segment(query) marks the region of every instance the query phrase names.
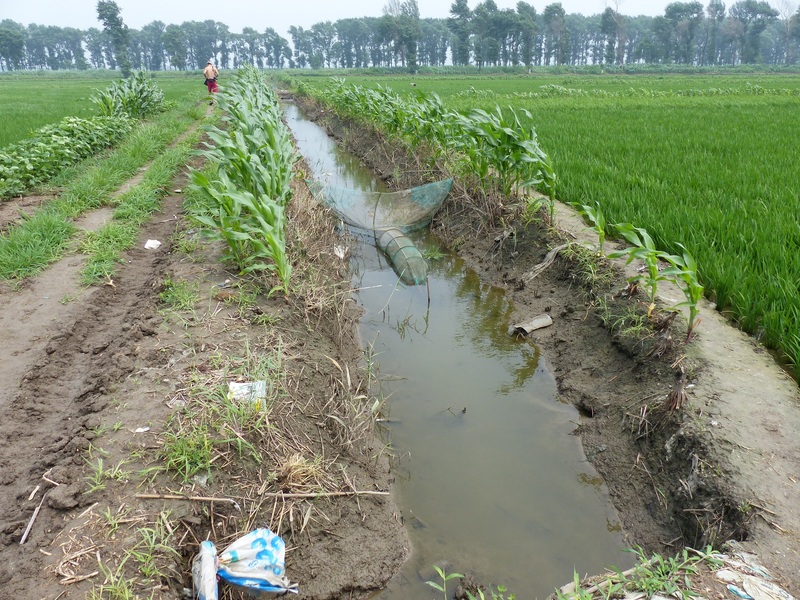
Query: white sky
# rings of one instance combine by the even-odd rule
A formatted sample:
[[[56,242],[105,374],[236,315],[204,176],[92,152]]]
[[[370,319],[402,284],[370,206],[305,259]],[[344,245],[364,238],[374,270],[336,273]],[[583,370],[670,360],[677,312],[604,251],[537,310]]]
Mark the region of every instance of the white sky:
[[[381,16],[388,0],[170,0],[116,0],[123,20],[128,27],[138,29],[155,20],[170,24],[210,19],[224,23],[235,33],[240,33],[243,27],[252,27],[260,32],[270,27],[289,40],[288,28],[293,25],[308,28],[317,22],[352,17]],[[103,26],[97,21],[96,0],[0,0],[0,20],[10,19],[26,26],[31,23],[85,29]],[[662,13],[671,0],[618,0],[618,9],[621,14],[657,16]],[[561,0],[566,13],[599,14],[608,6],[615,7],[614,0]],[[421,18],[448,18],[452,0],[417,0]],[[555,0],[526,0],[540,12]],[[494,0],[500,9],[514,8],[518,0]],[[468,0],[469,8],[474,8],[481,0]]]

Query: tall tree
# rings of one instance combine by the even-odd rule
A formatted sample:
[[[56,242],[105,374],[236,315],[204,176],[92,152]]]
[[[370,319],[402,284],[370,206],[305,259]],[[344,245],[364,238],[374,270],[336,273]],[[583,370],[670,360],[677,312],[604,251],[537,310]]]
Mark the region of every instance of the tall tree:
[[[542,16],[544,34],[545,38],[544,64],[563,64],[568,52],[569,43],[566,25],[566,14],[562,4],[559,2],[546,6]]]
[[[419,8],[416,0],[389,0],[388,4],[384,7],[381,28],[383,35],[392,41],[396,58],[413,73],[417,71],[417,48],[420,35],[420,25]]]
[[[721,25],[726,16],[726,7],[722,0],[711,0],[706,7],[705,34],[700,53],[702,64],[719,64],[719,42]]]
[[[128,49],[130,38],[128,27],[124,23],[120,14],[120,9],[114,0],[99,0],[97,6],[98,20],[103,23],[104,30],[106,31],[112,41],[116,63],[120,69],[123,77],[128,77],[131,73],[131,65],[128,55]]]
[[[311,36],[311,32],[302,27],[294,26],[290,26],[289,31],[292,41],[292,45],[294,49],[294,61],[296,66],[303,68],[309,65],[310,58],[313,52]]]
[[[152,70],[163,70],[166,58],[163,38],[165,33],[166,27],[163,22],[156,20],[144,26],[141,31],[142,37],[142,42],[145,55],[145,64],[147,69]]]
[[[187,68],[187,60],[188,56],[187,43],[187,37],[183,27],[173,24],[169,24],[165,29],[163,38],[165,51],[169,59],[171,68],[183,71]]]
[[[742,62],[748,64],[756,63],[761,61],[760,44],[760,36],[769,23],[777,18],[779,13],[764,0],[742,0],[732,5],[729,16],[742,24]]]
[[[454,65],[468,65],[470,62],[470,55],[471,45],[470,40],[472,32],[471,19],[472,21],[472,13],[469,8],[467,0],[454,0],[450,10],[451,18],[448,19],[448,25],[454,36],[452,61]]]
[[[516,8],[521,28],[521,59],[524,65],[530,70],[533,63],[535,41],[538,28],[537,19],[537,15],[535,7],[522,0],[518,1]]]
[[[0,69],[5,70],[12,70],[22,68],[25,55],[26,32],[24,26],[9,19],[4,19],[0,24]]]
[[[695,63],[696,47],[695,41],[698,31],[703,19],[704,10],[701,2],[673,2],[667,5],[664,15],[671,29],[671,55],[678,64],[691,64]]]

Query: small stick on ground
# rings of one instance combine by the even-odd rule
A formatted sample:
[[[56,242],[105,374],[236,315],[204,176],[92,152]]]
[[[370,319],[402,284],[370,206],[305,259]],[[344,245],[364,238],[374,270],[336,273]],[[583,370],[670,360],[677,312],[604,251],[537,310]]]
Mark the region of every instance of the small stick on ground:
[[[230,498],[195,496],[187,496],[171,494],[136,494],[135,497],[141,499],[153,499],[176,500],[207,502],[222,502],[231,504],[240,510],[239,505],[236,501]]]
[[[27,539],[34,522],[38,515],[42,505],[46,497],[45,493],[33,513],[31,517],[20,541],[20,545],[23,545]]]

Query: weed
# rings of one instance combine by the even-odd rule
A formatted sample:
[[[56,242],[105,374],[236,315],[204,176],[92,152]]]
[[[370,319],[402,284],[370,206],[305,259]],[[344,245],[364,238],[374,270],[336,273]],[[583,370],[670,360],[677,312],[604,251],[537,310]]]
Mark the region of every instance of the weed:
[[[213,441],[207,427],[202,424],[196,424],[184,425],[178,416],[176,417],[177,431],[168,431],[163,434],[164,443],[161,451],[161,455],[165,462],[164,468],[177,473],[183,482],[188,482],[192,476],[201,471],[210,471],[213,446]]]
[[[95,463],[87,462],[91,467],[91,471],[89,475],[85,477],[89,489],[83,493],[88,494],[98,490],[104,489],[108,480],[123,482],[127,481],[131,473],[121,468],[128,461],[122,460],[114,466],[107,468],[104,465],[104,461],[102,457],[98,457]]]
[[[571,275],[582,288],[587,291],[590,296],[596,296],[605,290],[611,287],[615,277],[613,269],[601,256],[581,244],[567,244],[562,251],[562,256],[572,263]]]
[[[691,576],[697,574],[701,565],[705,563],[712,568],[718,567],[722,564],[709,547],[704,551],[685,549],[675,557],[666,557],[656,554],[647,560],[642,549],[638,548],[629,550],[637,555],[638,563],[634,568],[624,572],[615,569],[598,583],[584,589],[577,573],[575,573],[571,591],[567,592],[556,590],[556,600],[591,600],[596,593],[606,600],[642,592],[648,597],[655,595],[672,596],[686,598],[699,596],[691,587]]]
[[[280,318],[276,315],[266,313],[262,313],[256,315],[251,318],[251,323],[255,325],[267,326],[271,326],[275,325],[280,322]]]
[[[139,572],[148,580],[159,580],[168,576],[166,564],[172,559],[179,559],[180,555],[176,549],[172,547],[173,532],[169,523],[169,512],[159,514],[153,527],[144,527],[137,529],[137,535],[142,539],[127,553],[138,564]]]
[[[162,303],[175,310],[192,310],[199,298],[198,290],[199,286],[195,283],[193,284],[186,281],[175,281],[168,275],[164,281],[159,297]]]
[[[427,247],[423,253],[424,258],[429,261],[436,261],[440,260],[445,257],[445,253],[438,247]]]
[[[124,506],[120,506],[116,513],[112,511],[110,505],[102,512],[102,516],[107,526],[107,533],[108,537],[113,537],[127,517],[130,510]]]
[[[89,600],[142,600],[140,595],[136,591],[136,582],[134,578],[126,579],[123,574],[124,564],[124,560],[123,563],[117,567],[117,571],[113,571],[102,563],[99,564],[100,569],[104,576],[104,583],[93,587],[89,594]]]
[[[445,600],[448,600],[447,587],[447,582],[453,579],[459,579],[464,577],[464,575],[457,573],[446,574],[445,570],[434,564],[434,568],[443,582],[441,584],[429,580],[424,583],[443,593]]]

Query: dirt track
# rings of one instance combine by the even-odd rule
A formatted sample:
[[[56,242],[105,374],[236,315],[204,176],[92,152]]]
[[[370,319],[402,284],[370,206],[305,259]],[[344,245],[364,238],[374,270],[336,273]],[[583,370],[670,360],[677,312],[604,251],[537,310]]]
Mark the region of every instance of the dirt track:
[[[114,569],[125,550],[138,543],[137,527],[150,526],[166,513],[182,555],[164,557],[163,577],[136,583],[138,592],[176,599],[188,582],[188,565],[200,539],[211,536],[223,542],[254,524],[228,504],[136,499],[137,492],[178,493],[239,499],[240,506],[285,536],[290,547],[287,570],[305,598],[358,597],[380,586],[394,573],[409,549],[392,500],[382,495],[289,503],[254,494],[231,464],[230,452],[220,452],[214,478],[184,486],[173,478],[138,476],[157,456],[169,416],[178,414],[198,373],[211,385],[220,376],[219,357],[242,357],[244,344],[265,355],[281,345],[289,375],[282,424],[293,429],[298,447],[336,458],[331,472],[346,473],[335,482],[341,489],[387,491],[391,479],[373,438],[349,448],[325,413],[331,400],[359,394],[367,384],[357,376],[358,348],[351,326],[356,315],[346,299],[331,305],[306,287],[290,300],[277,296],[245,301],[246,289],[225,284],[236,278],[218,265],[218,248],[195,240],[182,216],[181,194],[166,197],[163,211],[150,221],[111,284],[83,290],[76,281],[82,258],[74,253],[17,289],[4,283],[0,321],[6,359],[0,363],[2,422],[2,556],[0,581],[8,598],[83,598],[88,589],[110,579],[101,568]],[[741,538],[796,596],[800,590],[799,455],[795,437],[800,428],[800,399],[796,385],[752,342],[706,307],[696,341],[683,347],[677,328],[672,346],[658,359],[648,355],[657,338],[631,339],[602,325],[595,305],[581,283],[577,261],[563,258],[530,284],[524,277],[555,241],[536,228],[516,229],[514,246],[494,244],[501,231],[474,228],[476,221],[456,196],[435,225],[485,279],[510,291],[521,318],[548,311],[555,325],[535,335],[555,373],[562,397],[578,406],[585,416],[579,428],[586,452],[604,478],[622,518],[628,541],[652,551],[672,552],[682,544],[699,546],[731,536]],[[296,216],[295,242],[337,282],[347,278],[344,267],[300,231],[304,225],[319,227],[301,206]],[[167,311],[159,296],[166,278],[197,284],[199,300],[191,311]],[[690,374],[687,403],[677,415],[665,417],[658,409],[679,380],[672,364],[682,356]],[[126,478],[108,479],[104,488],[87,493],[93,465],[100,456],[107,468],[125,461]],[[397,155],[383,163],[373,140],[349,135],[364,142],[361,153],[380,172],[396,172]],[[279,465],[278,447],[263,466],[250,464],[245,474],[261,487]],[[581,240],[582,226],[570,211],[558,209],[556,224]],[[111,534],[104,513],[125,515],[129,522]],[[25,544],[18,544],[39,503],[41,507]],[[147,238],[166,242],[155,252],[142,249]],[[187,186],[183,173],[174,183],[174,190]],[[297,204],[310,201],[299,191]],[[618,275],[611,289],[622,289]]]
[[[357,315],[348,301],[338,306],[314,295],[314,282],[303,281],[302,268],[297,269],[298,292],[289,301],[279,296],[267,300],[220,266],[218,248],[186,234],[179,193],[164,198],[164,209],[144,226],[137,244],[108,285],[85,289],[78,284],[82,256],[73,253],[17,288],[4,284],[0,320],[7,359],[2,362],[0,402],[7,416],[2,423],[2,565],[0,577],[6,595],[24,598],[84,598],[91,587],[121,583],[148,597],[178,598],[191,581],[188,569],[200,539],[213,538],[221,547],[249,528],[266,525],[282,533],[290,547],[287,568],[293,580],[302,582],[300,598],[335,598],[344,590],[369,590],[380,586],[395,572],[406,553],[407,542],[391,498],[382,494],[389,486],[385,456],[372,456],[374,437],[345,441],[325,419],[323,406],[359,393],[358,345],[352,325]],[[277,445],[264,439],[265,467],[227,468],[185,486],[173,477],[144,475],[157,461],[169,417],[182,414],[197,377],[208,377],[200,385],[213,390],[223,375],[219,365],[227,358],[237,362],[246,347],[255,354],[284,348],[287,393],[273,426],[289,435]],[[280,452],[291,447],[311,457],[323,452],[331,484],[366,495],[314,501],[260,498],[252,486],[271,493],[266,471],[280,468]],[[126,552],[142,546],[141,534],[167,521],[178,556],[161,548],[155,553],[161,577],[147,579],[131,558],[121,570]],[[171,311],[159,297],[167,280],[189,283],[198,293],[197,305],[190,311]],[[296,197],[297,242],[316,255],[320,254],[305,235],[326,243],[328,233],[313,232],[315,216],[303,224],[303,192]],[[218,503],[136,499],[143,492],[157,495],[176,494],[222,498]],[[324,285],[346,274],[337,258],[318,256],[311,262],[327,261]],[[147,238],[164,242],[157,251],[142,248]],[[343,367],[351,372],[350,389],[342,389]],[[216,458],[231,465],[231,458],[223,444]],[[183,172],[171,188],[184,189],[188,183]],[[19,542],[39,506],[24,546]],[[122,527],[112,531],[110,522],[119,520]]]

